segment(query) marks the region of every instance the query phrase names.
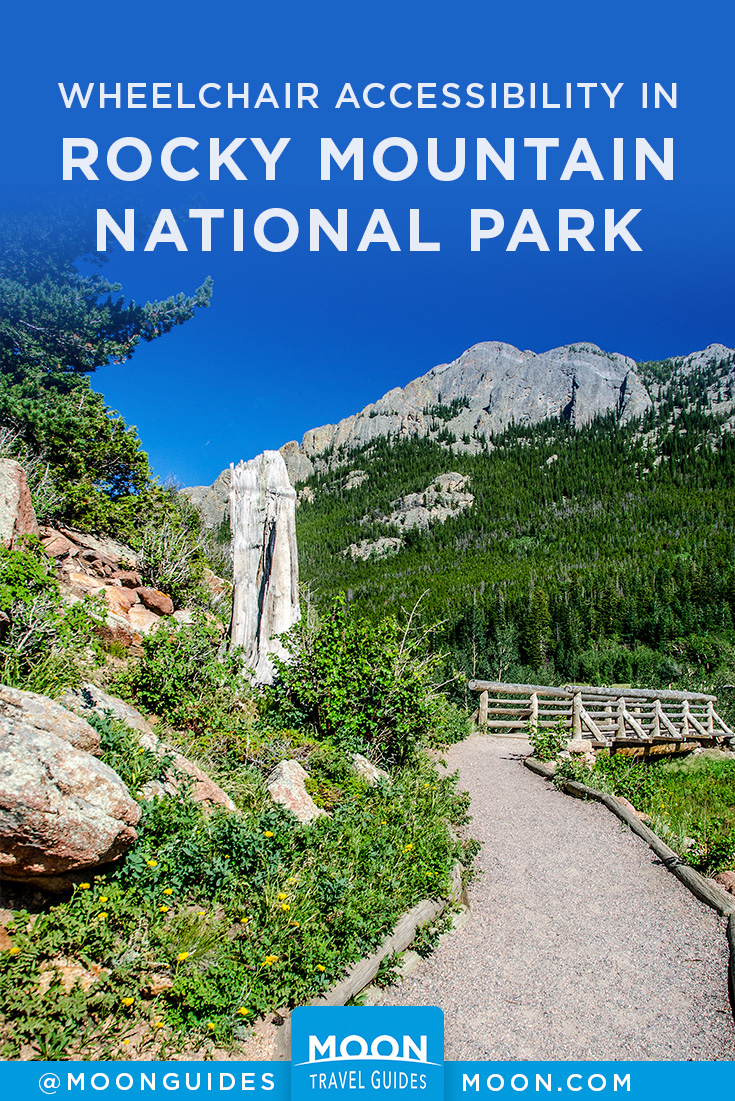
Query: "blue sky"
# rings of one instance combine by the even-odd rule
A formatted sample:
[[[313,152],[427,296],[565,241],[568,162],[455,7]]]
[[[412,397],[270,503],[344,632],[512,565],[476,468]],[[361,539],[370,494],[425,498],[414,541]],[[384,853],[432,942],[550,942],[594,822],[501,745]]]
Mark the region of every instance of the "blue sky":
[[[128,365],[99,370],[93,382],[139,431],[158,475],[190,483],[210,482],[224,466],[350,413],[480,340],[502,340],[539,351],[572,341],[587,341],[643,359],[689,352],[716,341],[735,346],[733,298],[733,94],[726,51],[734,27],[730,4],[622,1],[612,7],[579,2],[507,4],[456,1],[453,5],[379,0],[367,7],[333,3],[256,5],[213,0],[208,4],[131,2],[120,8],[45,3],[3,16],[13,56],[1,77],[4,163],[0,194],[4,207],[76,199],[92,225],[97,205],[149,215],[162,207],[244,209],[246,250],[232,253],[227,228],[215,222],[213,251],[178,253],[169,244],[147,254],[114,249],[107,269],[137,301],[193,288],[209,273],[216,280],[212,306],[187,325],[138,352]],[[158,169],[137,183],[61,181],[61,137],[92,137],[101,147],[131,134],[158,150],[171,136],[190,135],[202,144],[192,161],[203,167],[209,138],[260,137],[271,147],[280,136],[291,138],[273,181],[264,182],[248,142],[241,158],[248,182],[171,182]],[[229,81],[259,85],[312,80],[319,85],[319,110],[65,110],[56,82],[184,82],[186,87]],[[359,88],[370,82],[499,83],[548,83],[552,92],[570,82],[624,83],[612,112],[597,87],[589,110],[333,108],[345,80]],[[367,156],[383,137],[402,136],[417,146],[420,167],[410,179],[392,183],[368,170],[364,181],[319,179],[319,138],[346,140],[363,137]],[[633,227],[643,252],[602,251],[597,230],[594,253],[555,249],[558,207],[589,209],[601,223],[604,209],[642,208]],[[530,243],[506,253],[507,236],[469,251],[469,209],[498,208],[511,228],[523,208],[534,209],[552,247],[546,254]],[[300,239],[290,251],[269,254],[255,246],[250,227],[261,209],[283,206],[300,220]],[[517,139],[517,179],[474,179],[475,138]],[[334,221],[338,207],[348,209],[348,252],[308,252],[308,210],[316,206]],[[632,179],[632,141],[643,136],[660,152],[664,137],[674,138],[675,179]],[[453,156],[455,137],[467,139],[468,171],[456,182],[433,181],[425,168],[427,138],[438,137],[441,158]],[[598,182],[581,173],[560,183],[559,172],[576,138],[587,137],[606,179]],[[361,254],[354,250],[374,208],[384,208],[403,248],[397,253],[378,243]],[[678,83],[678,109],[640,110],[641,82]],[[549,180],[538,181],[524,137],[559,137],[560,148],[549,153]],[[421,209],[423,237],[441,241],[440,253],[407,252],[409,208]],[[612,181],[612,138],[625,137],[627,179]]]

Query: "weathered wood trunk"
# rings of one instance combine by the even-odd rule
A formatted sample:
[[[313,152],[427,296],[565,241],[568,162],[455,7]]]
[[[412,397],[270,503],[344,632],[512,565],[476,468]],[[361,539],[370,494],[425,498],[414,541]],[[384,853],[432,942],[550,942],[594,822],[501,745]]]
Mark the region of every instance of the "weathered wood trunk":
[[[298,561],[295,528],[295,492],[289,481],[285,463],[279,451],[266,451],[254,459],[231,467],[230,520],[233,542],[233,611],[230,635],[232,645],[244,648],[248,666],[256,683],[272,683],[274,668],[268,653],[288,657],[278,637],[299,619]]]

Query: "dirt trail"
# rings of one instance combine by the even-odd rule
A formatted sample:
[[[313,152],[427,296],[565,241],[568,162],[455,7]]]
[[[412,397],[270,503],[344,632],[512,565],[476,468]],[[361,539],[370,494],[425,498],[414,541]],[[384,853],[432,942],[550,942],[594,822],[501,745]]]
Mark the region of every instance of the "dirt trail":
[[[462,786],[472,795],[472,834],[484,843],[478,862],[482,873],[470,888],[471,921],[442,940],[436,952],[380,1000],[383,1005],[439,1005],[445,1012],[447,1059],[618,1059],[713,1060],[735,1058],[735,1030],[727,996],[727,944],[724,919],[694,898],[660,863],[650,849],[602,806],[571,799],[519,763],[529,746],[520,740],[473,737],[453,747],[446,755],[450,768],[459,770]]]

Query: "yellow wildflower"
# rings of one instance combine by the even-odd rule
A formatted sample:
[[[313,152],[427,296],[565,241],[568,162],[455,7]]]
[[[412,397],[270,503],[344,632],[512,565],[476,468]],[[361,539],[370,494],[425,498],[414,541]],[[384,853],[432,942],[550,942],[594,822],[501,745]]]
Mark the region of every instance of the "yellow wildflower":
[[[240,919],[240,923],[246,925],[244,924],[248,924],[250,920],[249,917],[241,917]]]
[[[282,903],[280,908],[284,911],[289,911],[291,907],[290,906],[290,905],[286,903]]]
[[[207,1021],[207,1028],[210,1030],[214,1030],[215,1026],[213,1022],[209,1021],[208,1023]]]
[[[18,946],[12,946],[8,951],[9,956],[17,956],[21,951]]]
[[[403,849],[404,854],[405,853],[411,851],[414,847],[412,843],[408,843]]]
[[[109,901],[109,897],[104,895],[99,897],[98,901],[100,904],[104,904],[108,902]]]
[[[284,892],[280,892],[278,896],[278,899],[282,901],[286,899],[288,895]]]
[[[274,836],[274,835],[273,831],[267,830],[268,831],[264,831],[263,836],[269,838]]]
[[[107,919],[109,915],[107,912],[102,912],[98,914],[98,920],[103,921]]]
[[[173,889],[171,888],[164,888],[162,893],[165,895],[169,895],[169,896],[173,894]]]
[[[121,998],[121,1002],[124,1006],[129,1007],[133,1005],[134,1001],[133,997],[128,996]]]
[[[264,962],[264,966],[269,966],[278,961],[279,958],[278,955],[270,954],[265,957]]]
[[[297,881],[296,877],[291,877],[286,881],[287,885],[292,885],[296,883]]]
[[[148,867],[153,868],[157,867],[158,863],[155,859],[150,859],[146,861],[146,863]]]
[[[196,916],[200,917],[205,916],[206,916],[206,912],[201,910],[196,912]]]
[[[245,1016],[249,1015],[250,1012],[248,1008],[242,1006],[238,1008],[237,1013],[240,1015]]]
[[[89,890],[91,885],[90,884],[90,883],[85,882],[78,885],[80,890]]]
[[[153,1027],[158,1028],[162,1028],[164,1024],[165,1023],[161,1020],[157,1020],[156,1022],[155,1020]]]
[[[325,966],[321,964],[317,964],[319,965],[316,965],[316,970],[323,972],[326,970]]]
[[[162,913],[166,913],[169,911],[169,907],[165,905],[161,905],[160,907],[159,905],[159,912]]]
[[[183,951],[178,954],[177,959],[178,962],[182,962],[189,958],[189,952]]]
[[[130,1039],[124,1039],[123,1042],[124,1045],[126,1045],[130,1044]]]

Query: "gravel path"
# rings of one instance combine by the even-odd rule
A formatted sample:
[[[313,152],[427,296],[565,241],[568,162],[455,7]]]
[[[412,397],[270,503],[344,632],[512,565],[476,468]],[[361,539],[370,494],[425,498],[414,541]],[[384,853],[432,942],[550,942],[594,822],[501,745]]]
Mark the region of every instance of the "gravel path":
[[[694,898],[682,884],[662,867],[650,849],[601,805],[573,800],[521,765],[528,744],[519,740],[473,737],[451,748],[446,757],[451,769],[460,769],[461,785],[472,795],[472,834],[484,843],[478,862],[482,873],[470,888],[471,921],[443,939],[435,953],[379,1001],[384,1005],[439,1005],[445,1012],[447,1059],[613,1059],[714,1060],[735,1058],[735,1032],[727,995],[727,945],[724,920]]]

